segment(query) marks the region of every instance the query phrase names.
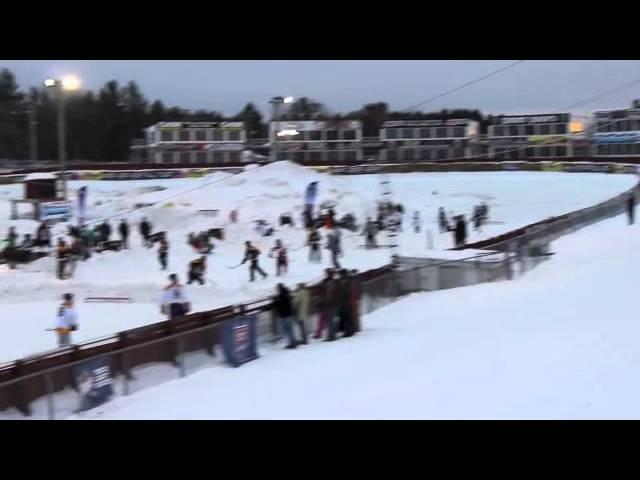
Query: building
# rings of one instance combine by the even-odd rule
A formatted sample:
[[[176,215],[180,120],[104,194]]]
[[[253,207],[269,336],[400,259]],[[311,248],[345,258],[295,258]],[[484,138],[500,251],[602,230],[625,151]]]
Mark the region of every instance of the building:
[[[385,144],[379,157],[383,161],[396,162],[441,160],[470,158],[473,156],[479,133],[479,123],[473,120],[461,119],[449,119],[451,120],[388,121],[384,122],[380,131],[380,140]]]
[[[593,126],[591,130],[591,137],[592,155],[600,157],[621,157],[640,156],[640,100],[634,100],[630,109],[601,111],[595,112]]]
[[[194,164],[213,164],[236,163],[242,161],[242,153],[247,145],[247,134],[243,122],[161,122],[145,129],[145,140],[140,144],[135,144],[131,146],[134,161],[138,160],[147,163],[183,165]]]
[[[506,159],[552,158],[572,157],[573,153],[570,124],[571,120],[569,113],[555,113],[551,114],[501,115],[490,117],[487,136],[488,146],[488,154],[489,158]]]
[[[269,141],[271,149],[271,159],[276,160],[289,160],[299,162],[319,163],[330,162],[357,162],[362,160],[362,150],[361,146],[362,132],[362,125],[360,121],[348,120],[326,121],[291,121],[284,120],[269,122]]]

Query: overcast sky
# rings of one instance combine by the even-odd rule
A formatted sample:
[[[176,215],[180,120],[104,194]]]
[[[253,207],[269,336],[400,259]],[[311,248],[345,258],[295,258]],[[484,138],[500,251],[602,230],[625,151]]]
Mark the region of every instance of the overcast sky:
[[[80,76],[86,88],[97,89],[110,79],[123,83],[133,79],[138,83],[147,99],[161,99],[166,105],[193,109],[200,108],[231,114],[238,112],[246,102],[251,101],[264,111],[268,110],[268,99],[275,95],[307,96],[322,102],[332,111],[343,112],[357,109],[367,102],[386,101],[395,110],[403,109],[512,63],[508,60],[406,61],[347,61],[302,60],[294,61],[213,61],[172,61],[92,60],[0,61],[0,66],[12,69],[22,87],[39,85],[45,78],[71,72]],[[640,78],[640,61],[528,61],[422,107],[426,111],[447,108],[477,108],[486,113],[535,113],[556,110]],[[627,107],[633,98],[640,98],[640,83],[632,87],[575,110],[578,114],[598,109]]]

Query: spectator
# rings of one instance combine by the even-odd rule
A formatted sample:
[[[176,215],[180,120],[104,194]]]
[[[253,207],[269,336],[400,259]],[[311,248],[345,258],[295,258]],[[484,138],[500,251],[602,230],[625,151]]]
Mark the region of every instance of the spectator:
[[[321,312],[317,330],[314,338],[320,338],[326,326],[328,329],[328,336],[326,341],[335,341],[335,324],[334,320],[335,314],[335,305],[336,283],[333,277],[333,271],[328,268],[325,271],[325,278],[320,285],[321,293],[320,308]]]
[[[289,340],[289,344],[284,348],[293,349],[297,347],[297,342],[293,330],[293,307],[290,293],[286,286],[281,283],[277,284],[277,295],[274,302],[274,308],[279,318],[285,333]]]
[[[178,317],[185,315],[190,311],[191,307],[190,303],[186,296],[183,286],[179,283],[177,274],[169,275],[170,284],[165,287],[161,301],[161,312],[166,315],[172,320]]]
[[[74,307],[73,295],[69,293],[63,294],[63,302],[58,309],[57,322],[55,330],[58,336],[58,345],[61,347],[71,344],[71,332],[78,330],[77,321],[77,314]]]
[[[43,221],[39,226],[36,232],[36,246],[50,248],[51,244],[50,242],[51,236],[49,228],[47,224]]]
[[[120,223],[118,228],[121,239],[123,249],[128,249],[129,247],[128,241],[129,233],[129,226],[125,219],[122,219]]]
[[[57,265],[57,278],[62,280],[66,278],[66,271],[70,256],[70,250],[67,244],[63,238],[58,238],[58,244],[56,249]]]
[[[310,322],[311,318],[310,311],[310,295],[309,291],[304,283],[299,283],[298,288],[294,295],[293,302],[297,322],[301,331],[303,341],[302,342],[303,344],[307,344],[307,331],[312,331],[312,326]]]

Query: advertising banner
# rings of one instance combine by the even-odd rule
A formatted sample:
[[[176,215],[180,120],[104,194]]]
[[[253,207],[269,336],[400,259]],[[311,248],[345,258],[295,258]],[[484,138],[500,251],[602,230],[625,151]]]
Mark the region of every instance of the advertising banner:
[[[257,335],[256,322],[257,320],[255,316],[240,316],[229,320],[224,323],[222,329],[222,343],[224,355],[227,362],[234,367],[238,367],[243,364],[258,358],[257,347]]]
[[[540,135],[534,135],[528,137],[528,143],[531,145],[556,144],[564,144],[568,143],[568,138],[564,136]]]
[[[563,171],[563,164],[559,162],[542,162],[542,166],[541,170],[543,171],[552,172],[559,172]]]
[[[103,404],[109,400],[114,393],[109,361],[109,357],[101,357],[96,359],[90,360],[74,368],[74,374],[80,395],[80,405],[77,411],[84,411],[89,410]]]
[[[308,184],[306,189],[305,200],[305,205],[313,209],[317,193],[318,182],[316,181]]]
[[[48,202],[40,203],[40,221],[59,219],[63,219],[71,217],[72,213],[72,206],[71,202],[67,201],[56,201],[52,202]]]
[[[604,144],[627,143],[640,143],[640,131],[629,131],[627,132],[619,132],[597,133],[593,133],[592,138],[593,142],[597,144]]]

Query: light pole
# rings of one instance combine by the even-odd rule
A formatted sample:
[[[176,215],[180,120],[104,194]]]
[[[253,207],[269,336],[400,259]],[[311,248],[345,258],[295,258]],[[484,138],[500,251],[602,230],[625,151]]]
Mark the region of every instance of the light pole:
[[[280,109],[281,105],[293,103],[294,97],[289,96],[285,97],[279,96],[271,98],[270,102],[272,106],[272,118],[275,124],[274,128],[275,128],[273,143],[271,150],[271,161],[278,161],[278,134],[280,130],[279,126],[280,113]]]
[[[80,86],[80,79],[75,76],[69,75],[59,79],[47,79],[44,83],[46,87],[55,88],[57,93],[57,102],[58,106],[57,111],[58,147],[58,156],[62,188],[62,198],[67,201],[67,190],[66,167],[67,162],[66,155],[66,143],[65,102],[66,98],[65,91],[70,91],[77,90]]]

